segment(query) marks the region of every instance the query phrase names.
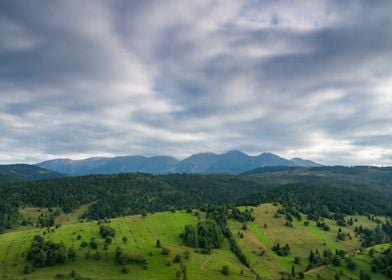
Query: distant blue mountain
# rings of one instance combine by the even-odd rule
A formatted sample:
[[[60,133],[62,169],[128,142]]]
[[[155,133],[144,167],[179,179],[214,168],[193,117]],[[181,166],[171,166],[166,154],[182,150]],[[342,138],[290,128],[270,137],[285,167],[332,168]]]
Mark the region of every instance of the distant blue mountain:
[[[177,164],[176,169],[175,171],[179,173],[203,173],[207,171],[209,167],[217,161],[219,160],[220,156],[220,155],[212,153],[199,153],[194,155],[193,155],[181,161]]]
[[[297,166],[304,167],[321,167],[322,165],[318,163],[309,160],[298,158],[294,158],[290,160],[293,163]]]
[[[179,161],[176,158],[165,156],[147,157],[135,155],[137,156],[100,157],[95,157],[79,160],[61,159],[57,159],[46,161],[36,164],[37,166],[51,170],[62,170],[61,173],[65,173],[73,175],[102,174],[124,173],[131,172],[139,172],[157,174],[162,174],[174,172]]]
[[[312,161],[296,158],[288,160],[271,153],[263,153],[257,156],[251,156],[239,151],[230,151],[223,154],[205,153],[201,153],[193,155],[181,161],[169,156],[162,156],[146,157],[137,155],[133,156],[103,157],[94,157],[81,160],[61,159],[57,159],[41,162],[36,165],[53,171],[75,175],[100,174],[125,173],[128,172],[139,172],[156,174],[179,173],[222,173],[237,174],[260,167],[274,166],[303,167],[313,167],[321,165]]]

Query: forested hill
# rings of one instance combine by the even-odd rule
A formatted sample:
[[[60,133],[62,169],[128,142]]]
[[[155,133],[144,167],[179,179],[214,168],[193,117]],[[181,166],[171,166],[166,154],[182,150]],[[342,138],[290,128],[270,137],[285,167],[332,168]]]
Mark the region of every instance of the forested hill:
[[[23,206],[44,207],[59,207],[66,213],[86,204],[90,205],[84,217],[96,219],[176,209],[196,208],[206,204],[221,204],[254,205],[264,202],[273,202],[278,201],[284,204],[291,204],[298,208],[302,205],[316,205],[312,208],[300,209],[305,213],[310,211],[315,212],[322,208],[324,212],[316,215],[326,214],[325,209],[350,214],[358,213],[365,214],[383,214],[390,215],[392,211],[391,199],[392,195],[391,179],[392,173],[390,169],[359,168],[349,169],[344,168],[304,169],[274,170],[245,176],[225,175],[197,175],[185,174],[153,175],[137,173],[133,173],[110,175],[93,175],[77,177],[68,177],[50,180],[0,184],[0,230],[16,225],[21,222],[18,212],[18,208]]]
[[[14,182],[21,181],[38,180],[58,178],[66,176],[66,175],[56,172],[52,171],[36,166],[25,164],[13,164],[11,165],[0,165],[0,182]]]
[[[242,176],[256,177],[265,182],[274,185],[281,185],[291,183],[307,184],[311,183],[315,185],[320,184],[339,187],[361,189],[368,190],[375,189],[382,192],[386,195],[391,196],[392,194],[392,167],[357,166],[353,167],[337,166],[324,166],[320,167],[269,167],[259,168],[243,173]]]

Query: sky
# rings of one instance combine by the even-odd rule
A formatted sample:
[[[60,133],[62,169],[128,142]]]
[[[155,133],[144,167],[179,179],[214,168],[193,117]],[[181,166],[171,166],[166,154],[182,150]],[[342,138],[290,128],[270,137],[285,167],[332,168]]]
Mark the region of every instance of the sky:
[[[361,164],[392,165],[392,1],[313,1],[167,0],[157,1],[41,0],[33,1],[14,0],[0,2],[0,163],[35,162],[61,157],[77,159],[95,156],[132,155],[171,155],[180,159],[198,152],[223,152],[235,149],[254,155],[263,152],[272,152],[287,158],[301,157],[327,164]]]

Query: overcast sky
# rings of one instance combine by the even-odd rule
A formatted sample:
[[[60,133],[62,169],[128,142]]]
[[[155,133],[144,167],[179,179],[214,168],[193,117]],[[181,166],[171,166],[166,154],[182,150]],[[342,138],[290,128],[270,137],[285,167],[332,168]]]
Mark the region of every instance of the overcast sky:
[[[180,158],[199,152],[223,152],[234,149],[253,154],[269,151],[288,158],[298,156],[328,164],[392,164],[392,1],[256,1],[228,0],[96,1],[65,0],[31,1],[13,0],[0,2],[0,163],[33,162],[60,157],[78,158],[102,156],[140,154],[145,155],[170,155]]]

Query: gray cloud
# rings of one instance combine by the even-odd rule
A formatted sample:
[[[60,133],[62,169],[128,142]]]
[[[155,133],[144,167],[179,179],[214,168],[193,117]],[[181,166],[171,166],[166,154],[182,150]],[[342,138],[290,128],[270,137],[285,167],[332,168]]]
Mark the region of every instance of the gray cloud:
[[[90,1],[40,1],[30,2],[18,1],[0,3],[0,162],[32,162],[57,157],[79,158],[96,155],[137,154],[168,154],[180,157],[203,151],[223,152],[230,149],[240,149],[250,153],[269,151],[288,157],[300,156],[329,164],[391,164],[392,109],[392,33],[388,27],[392,25],[392,2],[379,1],[377,6],[368,1],[298,1],[295,6],[289,1]]]

